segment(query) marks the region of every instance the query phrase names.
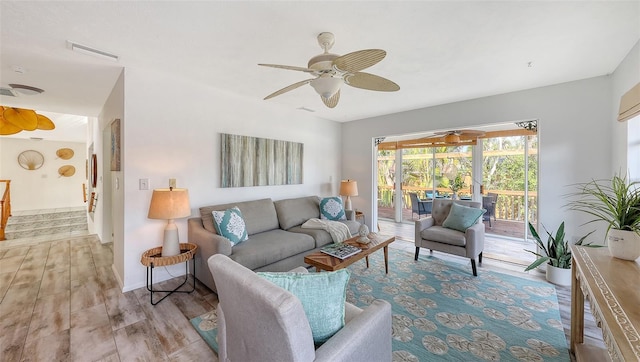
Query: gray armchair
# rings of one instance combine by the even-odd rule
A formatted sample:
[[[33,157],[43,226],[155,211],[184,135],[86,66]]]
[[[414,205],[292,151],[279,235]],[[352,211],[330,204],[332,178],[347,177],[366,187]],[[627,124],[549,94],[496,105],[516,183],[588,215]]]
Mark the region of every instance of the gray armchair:
[[[278,361],[392,361],[392,330],[391,307],[387,301],[376,300],[364,310],[346,302],[345,307],[345,326],[319,347],[315,348],[310,327],[300,300],[289,292],[262,278],[252,271],[221,254],[215,254],[208,259],[208,264],[216,284],[219,301],[218,310],[218,328],[219,358],[220,362],[235,361]],[[305,268],[299,267],[293,272],[307,272]]]
[[[432,216],[415,221],[415,243],[416,247],[415,260],[418,260],[420,248],[426,248],[451,254],[466,257],[471,260],[473,275],[477,277],[476,258],[481,265],[482,259],[482,253],[484,248],[485,226],[482,222],[482,217],[464,232],[443,227],[443,224],[450,212],[452,203],[456,203],[467,206],[481,209],[481,203],[477,202],[445,199],[433,199]]]

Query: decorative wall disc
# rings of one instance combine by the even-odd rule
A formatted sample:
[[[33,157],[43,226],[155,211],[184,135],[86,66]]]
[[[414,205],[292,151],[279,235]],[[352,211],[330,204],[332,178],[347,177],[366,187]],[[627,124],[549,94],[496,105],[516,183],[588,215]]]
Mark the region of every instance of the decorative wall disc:
[[[60,158],[64,160],[67,160],[73,157],[74,156],[74,152],[72,149],[68,148],[61,148],[56,151],[56,155]]]
[[[62,165],[58,170],[59,175],[65,177],[70,177],[74,175],[76,171],[75,167],[71,165]]]
[[[19,154],[18,158],[18,162],[20,166],[27,170],[35,170],[41,167],[44,163],[44,156],[40,152],[33,150],[27,150]]]

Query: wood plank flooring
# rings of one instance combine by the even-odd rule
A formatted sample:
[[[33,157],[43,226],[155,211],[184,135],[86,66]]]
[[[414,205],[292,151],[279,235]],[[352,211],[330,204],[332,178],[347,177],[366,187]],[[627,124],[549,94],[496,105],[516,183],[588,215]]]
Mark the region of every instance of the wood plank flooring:
[[[194,293],[188,294],[180,293],[172,295],[154,307],[149,304],[149,292],[144,288],[121,294],[111,269],[113,254],[111,244],[102,244],[92,235],[81,237],[13,243],[9,241],[0,243],[0,361],[119,361],[138,360],[161,361],[217,361],[217,356],[199,336],[190,324],[189,319],[214,309],[217,304],[217,296],[199,282]],[[524,274],[522,265],[500,261],[485,257],[479,271],[490,270],[544,281],[544,275],[535,271]],[[380,227],[386,232],[404,235],[389,247],[414,253],[413,225],[391,223]],[[561,317],[568,337],[570,322],[570,288],[557,287]],[[587,309],[585,313],[585,341],[603,346],[601,334]],[[157,288],[172,289],[183,280],[179,277],[159,284]],[[465,262],[462,258],[435,252],[439,258]]]
[[[0,361],[195,361],[200,360],[217,361],[217,356],[200,337],[190,323],[190,319],[216,308],[218,298],[208,288],[199,286],[194,293],[172,295],[154,307],[149,302],[149,293],[143,288],[122,294],[112,272],[113,257],[112,244],[101,244],[94,235],[46,241],[41,239],[31,242],[10,240],[0,243]],[[159,288],[172,290],[182,277],[159,284]]]

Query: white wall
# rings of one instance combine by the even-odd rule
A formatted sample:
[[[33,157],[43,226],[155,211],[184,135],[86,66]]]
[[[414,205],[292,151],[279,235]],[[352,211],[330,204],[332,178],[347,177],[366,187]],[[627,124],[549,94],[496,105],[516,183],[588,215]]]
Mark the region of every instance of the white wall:
[[[628,172],[631,177],[636,180],[640,180],[640,117],[636,117],[626,122],[614,122],[613,127],[612,149],[613,151],[612,160],[612,173]],[[629,53],[617,68],[612,77],[612,115],[613,119],[617,118],[621,96],[634,86],[640,82],[640,41],[638,41]]]
[[[285,111],[268,102],[246,99],[168,75],[141,69],[127,68],[125,73],[123,130],[124,128],[123,151],[124,188],[123,239],[115,239],[114,250],[122,247],[124,262],[121,276],[125,291],[142,286],[145,280],[145,267],[140,264],[140,257],[145,250],[161,245],[165,221],[148,219],[147,214],[153,188],[168,187],[168,178],[177,178],[177,186],[189,189],[192,216],[199,216],[199,207],[213,204],[270,197],[274,200],[309,195],[337,194],[341,167],[341,124],[312,117],[306,112],[297,110]],[[303,184],[278,186],[235,188],[220,189],[220,132],[304,143]],[[187,219],[176,220],[181,242],[187,242]],[[150,179],[150,190],[138,190],[138,181],[142,178]],[[184,265],[169,269],[173,275],[184,273]],[[154,274],[160,280],[169,276],[157,269]]]
[[[74,207],[80,207],[85,206],[82,194],[82,184],[86,182],[86,148],[85,143],[22,139],[3,137],[0,140],[0,179],[12,180],[11,185],[11,199],[12,211],[17,211]],[[19,154],[27,150],[34,150],[40,152],[44,157],[44,163],[41,168],[34,170],[27,170],[21,167],[17,161]],[[64,165],[71,165],[75,167],[76,171],[72,177],[63,177],[58,174],[58,169]],[[74,152],[74,156],[68,160],[57,158],[56,151],[61,148],[71,148]]]
[[[114,263],[113,268],[121,288],[124,284],[121,278],[124,274],[124,193],[124,156],[121,157],[121,171],[110,171],[110,143],[104,140],[110,140],[110,125],[116,119],[121,119],[121,155],[125,153],[124,145],[126,120],[124,118],[124,71],[118,79],[107,100],[100,115],[98,128],[102,131],[103,146],[101,154],[105,162],[102,169],[104,175],[102,188],[103,194],[101,201],[98,205],[102,213],[100,221],[102,225],[100,239],[104,242],[113,242]]]
[[[485,124],[503,123],[529,119],[538,119],[539,131],[539,219],[548,229],[555,229],[562,221],[566,222],[567,234],[570,238],[585,233],[594,227],[579,227],[587,219],[583,216],[568,212],[563,208],[565,201],[564,196],[572,190],[568,185],[596,178],[607,177],[610,173],[611,151],[611,102],[610,77],[603,76],[590,79],[449,104],[351,122],[343,124],[343,174],[358,181],[359,196],[352,199],[354,207],[364,210],[368,215],[373,215],[376,197],[372,176],[375,158],[372,148],[372,137],[404,134],[432,130],[464,128]],[[599,240],[605,238],[603,234],[598,236]]]

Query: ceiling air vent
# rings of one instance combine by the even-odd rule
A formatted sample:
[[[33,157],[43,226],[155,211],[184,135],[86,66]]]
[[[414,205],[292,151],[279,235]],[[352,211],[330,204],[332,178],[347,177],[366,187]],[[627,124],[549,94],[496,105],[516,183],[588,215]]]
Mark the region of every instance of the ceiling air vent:
[[[0,95],[5,96],[16,97],[17,95],[15,91],[13,89],[4,87],[0,87]]]

